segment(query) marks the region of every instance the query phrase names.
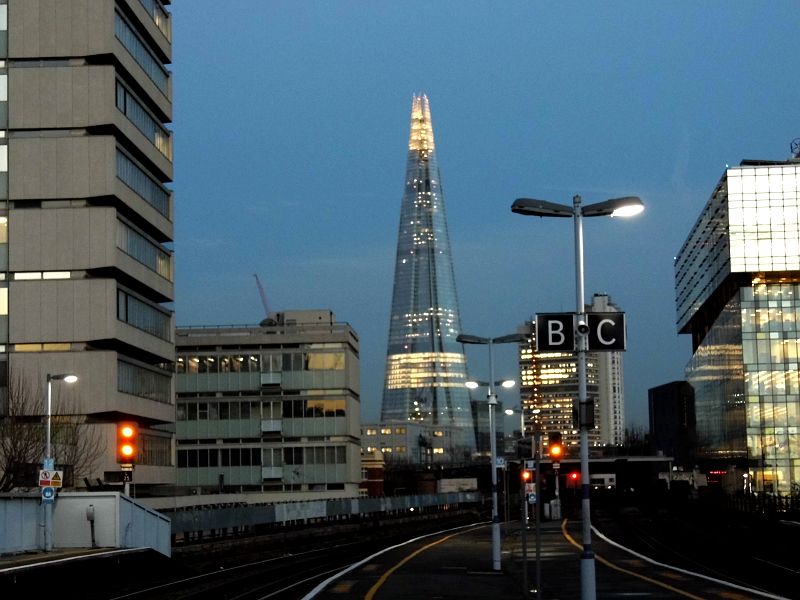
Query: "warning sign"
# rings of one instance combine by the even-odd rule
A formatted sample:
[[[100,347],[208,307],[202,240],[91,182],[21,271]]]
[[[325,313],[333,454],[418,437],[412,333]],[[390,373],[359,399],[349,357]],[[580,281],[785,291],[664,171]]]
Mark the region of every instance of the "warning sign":
[[[55,470],[40,470],[39,479],[39,487],[45,488],[46,487],[61,488],[63,480],[63,471]]]

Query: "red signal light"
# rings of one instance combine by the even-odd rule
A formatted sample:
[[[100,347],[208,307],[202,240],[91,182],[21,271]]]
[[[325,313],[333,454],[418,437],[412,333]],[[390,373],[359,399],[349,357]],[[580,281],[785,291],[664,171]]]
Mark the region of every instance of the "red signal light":
[[[116,461],[120,464],[134,464],[137,460],[139,451],[138,432],[138,425],[132,422],[117,423]]]

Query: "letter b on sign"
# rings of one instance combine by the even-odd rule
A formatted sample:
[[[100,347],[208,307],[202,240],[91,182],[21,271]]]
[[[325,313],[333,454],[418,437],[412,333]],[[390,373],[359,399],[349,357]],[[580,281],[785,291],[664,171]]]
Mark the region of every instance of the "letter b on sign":
[[[553,314],[543,314],[537,315],[536,322],[536,348],[537,352],[572,352],[575,348],[574,317],[573,313],[557,313]]]

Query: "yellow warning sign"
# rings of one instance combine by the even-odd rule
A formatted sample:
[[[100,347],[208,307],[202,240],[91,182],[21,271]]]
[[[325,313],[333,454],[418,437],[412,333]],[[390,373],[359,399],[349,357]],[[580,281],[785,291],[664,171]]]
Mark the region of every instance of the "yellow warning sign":
[[[48,487],[61,488],[63,480],[63,471],[40,470],[39,479],[39,487]]]

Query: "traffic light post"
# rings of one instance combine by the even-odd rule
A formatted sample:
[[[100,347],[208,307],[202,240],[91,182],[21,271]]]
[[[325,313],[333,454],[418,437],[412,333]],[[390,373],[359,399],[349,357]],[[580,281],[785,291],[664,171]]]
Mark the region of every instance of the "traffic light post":
[[[138,424],[134,422],[122,422],[117,424],[116,447],[116,460],[123,472],[123,482],[124,486],[123,491],[125,495],[130,496],[130,487],[133,477],[133,470],[139,454]]]
[[[523,579],[523,597],[526,599],[530,598],[530,592],[534,591],[536,600],[541,600],[542,583],[541,578],[541,536],[540,532],[541,472],[542,434],[539,430],[534,430],[531,449],[533,460],[525,460],[523,464],[525,468],[521,470],[521,489],[520,493],[521,503],[522,545]],[[527,537],[528,523],[528,508],[529,504],[533,507],[535,528],[535,554],[536,558],[535,589],[531,590],[528,583],[528,559]],[[534,483],[533,502],[530,502],[530,498],[527,492],[528,486],[531,481]],[[532,472],[530,466],[534,467]]]
[[[548,448],[555,476],[555,488],[554,499],[550,503],[550,518],[555,519],[561,519],[561,514],[559,480],[560,461],[564,455],[561,432],[550,432],[549,437]]]

